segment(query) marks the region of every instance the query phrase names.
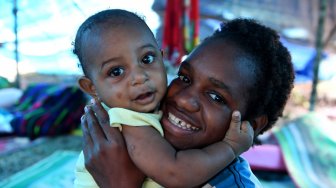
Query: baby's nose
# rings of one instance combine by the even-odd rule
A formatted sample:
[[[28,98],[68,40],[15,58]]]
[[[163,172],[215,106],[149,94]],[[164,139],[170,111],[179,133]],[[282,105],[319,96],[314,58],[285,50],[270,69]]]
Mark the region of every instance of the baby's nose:
[[[135,69],[134,69],[132,73],[131,81],[131,85],[134,86],[140,84],[144,84],[149,78],[147,73],[143,68],[139,67]]]

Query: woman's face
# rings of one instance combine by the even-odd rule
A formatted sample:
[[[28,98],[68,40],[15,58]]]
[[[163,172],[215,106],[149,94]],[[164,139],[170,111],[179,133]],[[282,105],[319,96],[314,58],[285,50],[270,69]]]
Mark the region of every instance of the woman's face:
[[[246,65],[247,60],[243,60],[243,58],[237,58],[236,48],[227,43],[222,40],[212,40],[204,43],[195,49],[183,63],[181,64],[177,78],[173,80],[168,89],[167,94],[162,106],[163,114],[162,123],[166,139],[178,149],[197,148],[205,146],[223,139],[228,128],[233,110],[239,110],[243,115],[245,111],[248,91],[254,78]]]

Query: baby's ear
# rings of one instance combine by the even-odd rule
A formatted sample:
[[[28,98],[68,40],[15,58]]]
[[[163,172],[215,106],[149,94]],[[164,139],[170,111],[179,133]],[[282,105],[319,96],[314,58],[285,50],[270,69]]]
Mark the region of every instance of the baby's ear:
[[[95,87],[91,80],[87,77],[85,76],[81,76],[78,80],[78,84],[81,90],[86,93],[93,97],[93,98],[97,98],[97,95]]]

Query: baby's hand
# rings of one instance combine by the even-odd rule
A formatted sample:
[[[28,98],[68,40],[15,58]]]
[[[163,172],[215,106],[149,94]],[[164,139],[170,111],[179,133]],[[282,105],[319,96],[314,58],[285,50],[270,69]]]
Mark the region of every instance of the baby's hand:
[[[236,111],[234,111],[232,115],[232,120],[231,118],[230,126],[227,132],[223,141],[229,144],[231,147],[236,156],[238,156],[242,153],[246,151],[252,146],[253,142],[254,132],[252,127],[248,121],[243,121],[245,122],[241,123],[241,117],[240,112]]]

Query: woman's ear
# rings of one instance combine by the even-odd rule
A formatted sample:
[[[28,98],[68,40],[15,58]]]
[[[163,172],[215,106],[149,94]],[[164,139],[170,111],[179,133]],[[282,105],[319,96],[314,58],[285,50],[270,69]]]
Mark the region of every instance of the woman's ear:
[[[268,123],[268,117],[265,115],[261,115],[263,116],[260,116],[256,118],[251,121],[253,129],[254,129],[254,137],[258,136],[261,133]]]
[[[81,76],[78,80],[78,82],[80,89],[84,92],[88,94],[94,98],[97,98],[97,95],[95,87],[91,80],[87,77],[85,76]]]

